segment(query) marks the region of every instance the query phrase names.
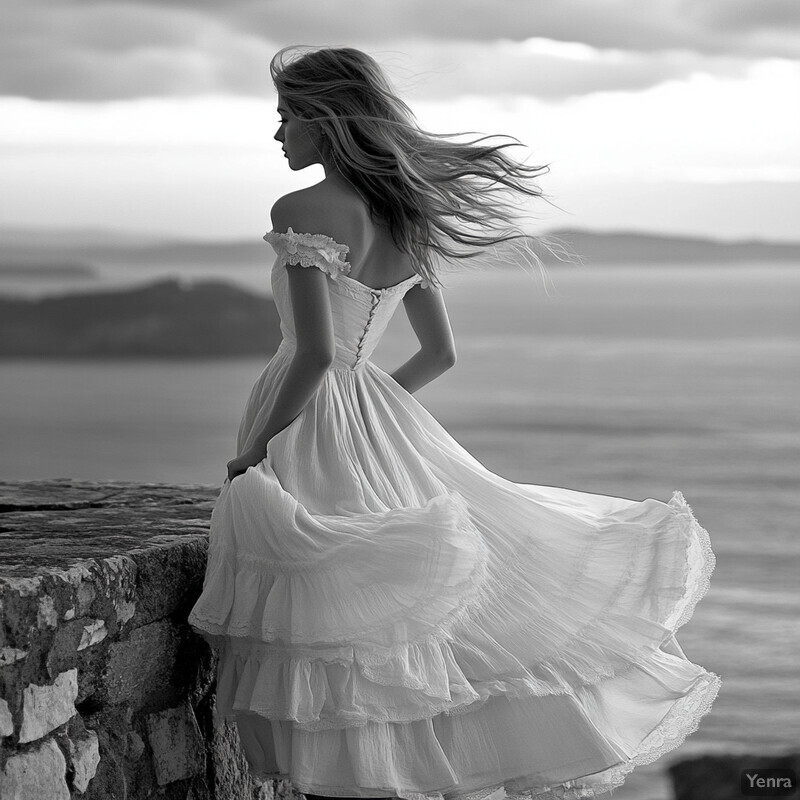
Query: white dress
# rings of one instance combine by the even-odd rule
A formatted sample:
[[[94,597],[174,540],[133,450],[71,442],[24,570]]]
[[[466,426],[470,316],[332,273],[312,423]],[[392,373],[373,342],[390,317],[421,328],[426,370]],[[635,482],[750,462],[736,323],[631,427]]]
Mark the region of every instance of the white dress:
[[[508,796],[542,799],[595,797],[621,784],[629,771],[677,747],[708,712],[721,684],[719,677],[688,661],[674,637],[707,589],[715,561],[707,535],[678,491],[667,503],[652,499],[640,501],[512,482],[492,473],[461,447],[423,406],[369,358],[406,291],[423,279],[418,274],[386,289],[373,289],[347,276],[346,247],[320,234],[293,233],[265,235],[279,254],[270,276],[284,340],[252,388],[238,434],[238,453],[248,449],[265,423],[296,344],[285,262],[318,268],[327,273],[336,344],[335,360],[303,411],[268,443],[265,460],[224,485],[213,510],[205,584],[188,622],[220,651],[216,692],[218,716],[235,719],[252,775],[289,778],[298,790],[319,795],[482,798],[503,787]]]

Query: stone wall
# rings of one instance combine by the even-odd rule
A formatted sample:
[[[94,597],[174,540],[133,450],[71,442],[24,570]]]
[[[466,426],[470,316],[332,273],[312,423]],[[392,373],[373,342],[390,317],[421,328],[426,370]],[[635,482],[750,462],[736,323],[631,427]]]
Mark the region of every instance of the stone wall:
[[[178,800],[267,800],[276,787],[250,779],[233,723],[214,724],[215,653],[186,624],[187,615],[203,586],[210,514],[219,487],[87,482],[57,480],[0,484],[0,800],[134,800],[157,797]]]

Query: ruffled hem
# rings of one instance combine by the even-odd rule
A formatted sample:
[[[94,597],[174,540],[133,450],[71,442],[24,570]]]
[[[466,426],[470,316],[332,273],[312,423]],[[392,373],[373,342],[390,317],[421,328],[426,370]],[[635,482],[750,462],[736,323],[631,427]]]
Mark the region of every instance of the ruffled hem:
[[[453,491],[432,498],[424,506],[341,516],[312,515],[282,490],[264,461],[258,466],[224,487],[212,515],[212,523],[242,534],[234,541],[211,538],[203,592],[189,615],[189,624],[214,645],[230,637],[249,641],[255,649],[261,643],[285,644],[287,656],[295,656],[304,649],[324,660],[326,648],[357,645],[372,653],[375,664],[394,657],[407,643],[419,641],[434,633],[446,634],[478,599],[485,583],[488,555],[486,544],[471,520],[465,499]],[[256,490],[266,490],[265,506],[275,509],[275,517],[253,521],[240,517],[242,506],[233,495]],[[255,545],[247,542],[248,533],[255,535]]]
[[[577,601],[575,583],[569,581],[542,606],[530,582],[530,560],[520,553],[517,565],[507,565],[501,576],[490,574],[485,543],[471,520],[466,503],[458,493],[441,495],[422,508],[336,518],[339,527],[332,535],[344,541],[355,524],[361,534],[350,548],[322,548],[324,559],[298,562],[276,553],[262,559],[245,549],[237,551],[222,541],[211,543],[204,593],[189,616],[190,625],[225,655],[220,683],[225,707],[292,722],[306,730],[354,727],[373,722],[406,722],[446,714],[469,713],[496,695],[518,698],[574,694],[576,690],[649,664],[707,590],[715,562],[707,536],[678,491],[669,503],[655,506],[669,511],[651,532],[660,543],[658,562],[642,537],[631,539],[632,522],[623,515],[604,527],[610,547],[598,557],[604,562],[619,560],[620,546],[629,554],[629,564],[619,566],[614,585],[603,586],[604,595],[588,593],[583,602],[597,605],[588,611]],[[647,618],[635,607],[640,595],[622,597],[643,565],[662,576],[666,584],[648,587],[659,600]],[[306,529],[301,506],[292,510],[293,535],[320,539],[319,529]],[[380,547],[359,555],[359,548],[370,542],[364,531],[375,525],[380,529]],[[576,571],[577,581],[597,562],[587,546]],[[555,623],[558,612],[582,621],[570,629]],[[267,553],[270,540],[262,528],[259,548]],[[222,497],[215,514],[232,506]],[[677,562],[681,569],[671,577],[667,567]],[[248,479],[259,480],[257,472],[248,470]],[[247,493],[241,476],[235,486]],[[652,517],[645,517],[644,527],[653,527]]]
[[[575,799],[592,798],[622,785],[630,773],[637,767],[652,763],[667,753],[677,749],[687,737],[697,730],[703,717],[709,713],[721,687],[721,678],[712,672],[705,672],[693,690],[677,701],[662,721],[643,741],[633,758],[602,773],[602,781],[598,784],[595,777],[588,781],[582,791],[592,793],[574,794]],[[531,794],[532,800],[562,800],[560,794]],[[571,795],[565,795],[563,800],[572,800]],[[576,781],[578,789],[581,781]]]
[[[251,764],[249,768],[251,775],[259,781],[288,780],[297,791],[335,797],[358,796],[373,797],[385,792],[409,800],[482,800],[497,793],[499,798],[511,800],[591,800],[605,795],[623,785],[629,774],[637,767],[652,763],[680,746],[698,727],[702,718],[708,714],[718,694],[721,684],[720,676],[703,671],[689,691],[675,702],[665,716],[640,742],[633,755],[605,769],[577,776],[565,781],[542,782],[540,776],[527,775],[514,777],[486,786],[477,785],[478,781],[464,777],[460,782],[443,785],[436,791],[424,790],[411,786],[377,786],[371,787],[335,786],[307,783],[288,773],[258,770]],[[229,715],[233,719],[238,719],[237,715]]]
[[[298,730],[313,731],[361,727],[373,723],[406,723],[461,709],[472,708],[482,697],[469,682],[449,652],[435,641],[409,645],[394,658],[378,663],[373,653],[342,647],[340,654],[329,652],[324,662],[318,658],[288,658],[279,653],[261,652],[253,654],[247,642],[231,642],[222,657],[217,678],[217,700],[221,715],[233,716],[238,712],[254,713],[271,720],[291,721]]]
[[[472,784],[437,744],[440,761],[433,770],[420,763],[409,773],[422,782],[416,786],[370,786],[355,790],[334,764],[318,773],[341,786],[303,784],[296,776],[267,771],[258,777],[287,777],[301,791],[323,795],[375,797],[384,793],[421,800],[480,800],[502,789],[512,800],[586,800],[621,786],[629,772],[678,747],[710,709],[721,680],[687,661],[673,636],[706,592],[715,563],[708,537],[679,491],[668,502],[619,503],[593,520],[591,536],[574,522],[575,548],[566,551],[566,539],[558,541],[558,562],[572,565],[549,578],[565,581],[559,592],[547,581],[549,558],[545,536],[516,542],[516,560],[498,559],[496,550],[481,551],[480,522],[458,491],[443,495],[421,508],[397,509],[381,514],[312,517],[298,504],[281,505],[280,497],[262,498],[247,481],[276,488],[263,464],[233,485],[247,498],[276,512],[257,521],[258,553],[279,548],[262,562],[252,561],[240,526],[222,519],[227,539],[211,543],[206,588],[217,621],[206,620],[198,602],[189,623],[222,651],[216,688],[218,715],[227,719],[258,718],[262,726],[289,726],[296,736],[372,737],[378,727],[389,740],[404,726],[461,724],[462,731],[481,728],[483,719],[497,718],[497,704],[510,700],[531,716],[515,723],[514,736],[541,742],[542,727],[557,719],[567,737],[583,738],[571,762],[531,776],[514,767],[497,773],[503,780],[488,787]],[[391,602],[383,595],[377,627],[365,626],[363,617],[341,640],[322,642],[306,634],[303,609],[318,613],[342,591],[341,571],[370,537],[364,535],[366,522],[380,525],[380,548],[353,563],[398,578]],[[410,552],[431,547],[422,561],[440,563],[431,553],[444,554],[443,571],[432,573],[423,600],[403,588],[409,576],[401,577]],[[313,526],[336,520],[335,539],[344,541],[342,526],[360,520],[362,526],[349,555],[318,539],[327,531]],[[647,714],[660,721],[640,742],[636,723],[627,723],[624,702],[635,712],[653,702]],[[288,596],[296,616],[270,615],[255,597]],[[292,537],[272,537],[267,526],[285,513],[284,528],[305,539],[294,554]],[[414,516],[412,540],[396,539],[398,518]],[[351,754],[353,775],[376,763],[357,748]],[[577,614],[583,623],[570,629],[553,627],[554,618],[571,619]],[[215,514],[243,506],[220,499]],[[588,617],[575,593],[595,605]],[[328,558],[311,558],[312,540]],[[537,607],[529,604],[543,595],[552,602]],[[290,641],[296,630],[305,630],[304,641]],[[285,637],[264,638],[265,626]],[[320,598],[307,594],[324,583]],[[594,573],[603,576],[600,585],[590,583]],[[548,767],[559,762],[550,755],[544,762]],[[449,603],[439,603],[443,586]],[[553,695],[563,698],[553,712]],[[459,541],[463,551],[450,550]]]

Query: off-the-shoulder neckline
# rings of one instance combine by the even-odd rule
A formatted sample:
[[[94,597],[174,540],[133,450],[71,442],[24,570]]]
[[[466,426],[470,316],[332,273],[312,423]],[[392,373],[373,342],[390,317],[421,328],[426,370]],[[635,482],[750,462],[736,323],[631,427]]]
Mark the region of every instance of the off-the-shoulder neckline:
[[[344,274],[339,274],[338,279],[344,278],[347,281],[373,293],[387,293],[396,290],[410,282],[422,277],[416,272],[415,274],[393,285],[387,287],[379,288],[370,287],[365,284],[350,277]]]
[[[352,284],[371,293],[383,294],[395,291],[409,283],[422,277],[419,273],[415,273],[407,278],[395,284],[385,287],[379,288],[371,287],[351,277],[343,272],[341,272],[337,275],[336,280],[343,279]],[[321,238],[325,243],[344,250],[345,254],[349,253],[349,246],[338,242],[331,237],[324,234],[298,233],[289,228],[285,233],[272,230],[269,234],[299,238],[305,237]]]

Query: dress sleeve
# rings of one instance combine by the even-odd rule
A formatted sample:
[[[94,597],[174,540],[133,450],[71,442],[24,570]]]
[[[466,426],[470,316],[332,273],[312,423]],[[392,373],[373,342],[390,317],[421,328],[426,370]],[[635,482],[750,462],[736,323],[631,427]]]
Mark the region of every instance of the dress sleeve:
[[[349,251],[349,247],[338,243],[328,236],[321,234],[295,233],[290,226],[285,234],[271,231],[264,235],[264,240],[271,244],[283,264],[299,264],[304,267],[315,266],[335,280],[339,274],[349,274],[350,264],[343,259]]]

